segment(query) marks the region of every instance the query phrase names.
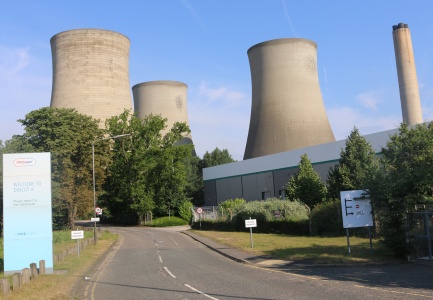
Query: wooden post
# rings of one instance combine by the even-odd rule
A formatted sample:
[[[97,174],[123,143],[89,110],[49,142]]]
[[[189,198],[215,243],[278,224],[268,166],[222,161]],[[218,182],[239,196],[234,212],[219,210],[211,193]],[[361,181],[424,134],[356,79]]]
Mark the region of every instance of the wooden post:
[[[22,268],[22,274],[21,272],[22,276],[22,285],[26,284],[30,282],[30,269],[28,268],[24,268],[23,270]]]
[[[38,275],[38,271],[37,268],[36,263],[31,263],[30,266],[31,280],[36,279],[37,279]]]
[[[1,287],[3,295],[7,295],[6,296],[10,295],[10,285],[8,279],[4,278],[5,279],[1,279]]]
[[[14,291],[16,291],[20,289],[22,284],[21,275],[21,273],[14,273],[13,276],[13,286],[12,286]]]
[[[40,260],[39,263],[39,274],[41,274],[41,275],[46,273],[45,268],[45,260]]]

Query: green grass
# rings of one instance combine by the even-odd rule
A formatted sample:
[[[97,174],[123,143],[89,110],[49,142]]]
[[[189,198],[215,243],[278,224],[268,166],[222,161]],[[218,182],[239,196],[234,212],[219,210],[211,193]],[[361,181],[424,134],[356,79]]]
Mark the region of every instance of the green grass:
[[[170,217],[163,217],[152,220],[152,223],[147,223],[146,226],[155,227],[162,227],[177,226],[188,225],[188,222],[181,218],[172,216]]]
[[[267,255],[273,258],[294,261],[309,261],[317,264],[366,263],[375,263],[396,261],[390,252],[383,248],[378,240],[373,240],[373,252],[370,251],[370,240],[361,238],[353,237],[350,238],[351,253],[348,255],[347,241],[346,237],[333,237],[329,238],[321,237],[306,237],[290,236],[274,234],[258,234],[253,233],[253,248],[251,248],[250,236],[250,232],[227,232],[205,231],[194,231],[195,233],[203,235],[223,244],[236,248],[255,255]]]

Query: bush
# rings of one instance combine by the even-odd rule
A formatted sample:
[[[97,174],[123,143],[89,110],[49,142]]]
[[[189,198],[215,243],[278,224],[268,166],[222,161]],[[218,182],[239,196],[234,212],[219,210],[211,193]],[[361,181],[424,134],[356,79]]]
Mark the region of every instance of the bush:
[[[312,234],[322,236],[340,236],[345,234],[342,221],[341,208],[341,203],[339,199],[332,199],[316,205],[311,212]]]
[[[153,220],[151,224],[147,224],[146,226],[155,227],[162,227],[177,226],[188,225],[188,221],[185,221],[184,219],[177,217],[173,216],[171,217],[164,217],[158,218]]]
[[[245,200],[240,198],[235,198],[237,199],[229,199],[225,201],[218,204],[219,206],[220,211],[222,214],[226,213],[228,217],[230,214],[230,220],[232,220],[233,213],[234,214],[235,214],[243,208],[246,202]]]

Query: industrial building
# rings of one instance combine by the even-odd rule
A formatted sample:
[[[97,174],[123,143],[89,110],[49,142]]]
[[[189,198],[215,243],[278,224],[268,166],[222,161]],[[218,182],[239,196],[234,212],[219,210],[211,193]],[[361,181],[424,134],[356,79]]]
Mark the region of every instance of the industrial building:
[[[256,45],[247,50],[251,68],[252,88],[252,107],[249,133],[243,161],[203,169],[205,206],[214,206],[228,199],[242,198],[250,201],[283,196],[284,189],[289,180],[298,170],[301,155],[306,154],[313,165],[314,170],[326,181],[329,170],[338,163],[341,151],[345,146],[346,140],[335,141],[328,121],[319,89],[316,58],[316,46],[314,42],[302,39],[281,39],[264,42]],[[403,122],[412,126],[423,122],[411,39],[408,24],[401,23],[393,26],[393,36],[401,102]],[[398,128],[364,136],[378,155],[386,145],[390,136],[398,133]]]
[[[106,119],[120,114],[126,109],[132,111],[132,102],[129,78],[129,56],[130,42],[127,37],[119,33],[107,30],[95,29],[78,29],[58,33],[50,39],[52,53],[53,71],[53,77],[51,101],[51,107],[60,108],[74,108],[78,112],[100,120],[100,127],[104,127]]]
[[[401,23],[393,26],[393,37],[397,70],[401,103],[403,122],[409,125],[415,125],[423,122],[418,84],[414,57],[410,31],[407,24]]]
[[[254,45],[247,51],[251,70],[252,90],[252,104],[248,137],[243,160],[335,141],[326,113],[320,90],[317,67],[317,45],[313,41],[297,38],[286,38],[267,41]]]
[[[184,122],[189,126],[187,107],[187,85],[184,83],[176,81],[160,80],[162,81],[150,81],[137,84],[132,87],[134,103],[134,110],[137,114],[139,118],[143,118],[149,115],[159,115],[162,117],[167,119],[166,128],[162,133],[164,135],[171,129],[175,122]],[[192,144],[192,138],[190,133],[183,137],[181,143]]]
[[[323,181],[326,181],[329,169],[337,164],[340,157],[341,150],[345,148],[346,139],[338,141],[294,150],[231,163],[203,169],[205,206],[214,206],[228,199],[242,198],[247,201],[262,200],[272,197],[278,197],[283,196],[284,188],[291,176],[296,173],[301,159],[301,155],[306,154],[310,160],[314,169],[320,176]],[[396,134],[399,129],[395,129],[367,135],[363,136],[371,145],[373,149],[376,153],[380,153],[382,148],[386,146],[389,136]]]

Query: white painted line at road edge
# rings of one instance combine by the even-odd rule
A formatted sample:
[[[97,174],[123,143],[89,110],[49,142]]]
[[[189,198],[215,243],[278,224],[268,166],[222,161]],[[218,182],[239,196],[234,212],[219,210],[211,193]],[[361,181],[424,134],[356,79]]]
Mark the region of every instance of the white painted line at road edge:
[[[175,276],[169,271],[167,267],[164,267],[164,268],[169,275],[174,278],[176,278],[176,276]]]
[[[160,263],[163,263],[162,259],[160,255],[158,255]]]
[[[217,298],[215,298],[202,292],[187,284],[185,284],[185,286],[196,292],[205,296],[211,299],[216,300],[220,300]]]

